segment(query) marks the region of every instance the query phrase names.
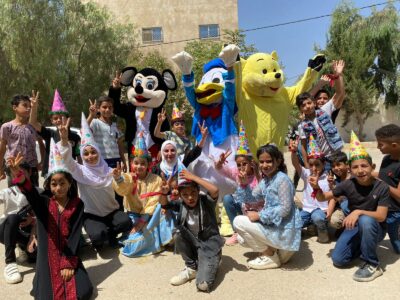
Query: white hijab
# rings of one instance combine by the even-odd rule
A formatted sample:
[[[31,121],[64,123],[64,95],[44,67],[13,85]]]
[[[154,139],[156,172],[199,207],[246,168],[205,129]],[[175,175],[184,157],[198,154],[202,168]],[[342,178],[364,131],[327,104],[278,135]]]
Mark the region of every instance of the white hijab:
[[[81,146],[80,150],[80,154],[82,158],[83,164],[81,168],[82,174],[77,175],[75,179],[78,182],[82,184],[88,185],[92,187],[102,188],[111,185],[112,181],[112,168],[110,168],[102,157],[98,147],[94,144],[89,143]],[[87,146],[91,146],[91,147],[95,148],[98,154],[98,161],[95,165],[91,165],[87,163],[83,159],[83,154],[84,150]]]
[[[178,161],[177,146],[175,142],[171,140],[167,140],[162,144],[161,148],[161,152],[162,160],[160,164],[160,168],[161,170],[165,175],[167,179],[172,175],[173,176],[177,174],[178,170]],[[174,161],[170,163],[168,162],[167,161],[164,155],[164,150],[167,145],[171,145],[175,148],[176,152],[176,156]]]

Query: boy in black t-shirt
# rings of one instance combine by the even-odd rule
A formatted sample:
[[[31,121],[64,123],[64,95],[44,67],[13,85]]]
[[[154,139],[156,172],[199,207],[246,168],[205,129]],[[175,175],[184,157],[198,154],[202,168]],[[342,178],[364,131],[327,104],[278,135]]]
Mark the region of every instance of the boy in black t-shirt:
[[[338,267],[346,266],[355,258],[360,257],[364,262],[354,274],[353,279],[357,281],[365,282],[370,281],[383,274],[377,255],[377,245],[383,239],[385,232],[380,223],[385,221],[390,203],[389,188],[387,184],[382,181],[376,179],[371,175],[374,168],[371,158],[352,131],[350,150],[350,156],[349,160],[351,173],[353,177],[340,183],[330,192],[322,193],[321,189],[317,194],[317,200],[322,201],[335,197],[345,196],[348,200],[350,213],[343,221],[343,225],[345,229],[339,238],[332,253],[333,264]]]
[[[378,177],[389,185],[390,193],[391,203],[386,221],[387,225],[387,229],[394,251],[398,254],[400,254],[400,127],[393,124],[389,124],[378,129],[375,133],[378,144],[378,149],[385,155],[382,161]]]
[[[175,240],[175,246],[185,262],[185,269],[175,276],[171,278],[170,283],[175,286],[183,284],[195,278],[197,289],[204,292],[209,292],[214,282],[221,258],[221,250],[225,240],[220,236],[215,211],[215,207],[218,198],[219,192],[217,187],[209,182],[191,173],[185,169],[179,173],[178,184],[179,195],[182,202],[174,201],[168,203],[161,203],[163,207],[179,211],[177,218],[177,230],[174,236]],[[169,189],[167,181],[162,188],[162,193],[166,194]],[[200,194],[200,186],[204,188],[208,193],[207,195]]]

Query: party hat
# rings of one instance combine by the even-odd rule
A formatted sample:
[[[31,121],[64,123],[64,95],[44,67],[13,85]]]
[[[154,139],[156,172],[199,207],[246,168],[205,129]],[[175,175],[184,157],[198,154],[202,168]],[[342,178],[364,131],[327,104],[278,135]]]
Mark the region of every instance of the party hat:
[[[63,158],[56,143],[55,143],[53,138],[51,138],[50,147],[49,160],[49,164],[47,177],[55,173],[55,172],[59,172],[63,171],[64,172],[68,172],[68,170],[66,166]]]
[[[349,160],[350,162],[359,159],[371,159],[370,155],[369,155],[364,147],[359,140],[356,134],[352,130],[351,135],[350,143]]]
[[[143,132],[141,131],[137,137],[135,143],[134,147],[132,149],[132,153],[133,157],[136,157],[150,159],[150,154],[149,154],[145,140],[143,136]]]
[[[92,131],[91,130],[88,124],[84,113],[82,111],[81,122],[81,144],[82,148],[87,145],[97,145],[95,142]]]
[[[67,110],[57,89],[56,88],[54,95],[52,107],[50,114],[63,114],[67,115],[69,114]]]
[[[317,158],[321,158],[324,156],[321,152],[320,148],[318,144],[313,135],[310,135],[310,137],[308,143],[307,153],[307,157],[310,158],[316,159]]]
[[[239,129],[238,146],[237,148],[236,155],[241,155],[252,156],[252,153],[251,153],[249,148],[247,136],[245,130],[245,128],[243,124],[243,121],[241,121]]]
[[[171,120],[172,122],[178,120],[183,120],[183,115],[181,111],[179,110],[176,104],[177,103],[174,103],[172,112],[172,116]]]

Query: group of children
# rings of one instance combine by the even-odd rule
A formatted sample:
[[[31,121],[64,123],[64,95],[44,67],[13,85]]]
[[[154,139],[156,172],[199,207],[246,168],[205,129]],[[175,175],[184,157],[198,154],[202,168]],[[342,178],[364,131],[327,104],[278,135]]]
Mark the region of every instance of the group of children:
[[[340,268],[359,256],[365,262],[352,277],[358,281],[370,281],[382,274],[376,252],[377,246],[387,230],[395,252],[400,254],[400,127],[394,124],[386,125],[376,131],[378,147],[385,156],[379,172],[375,172],[371,158],[353,133],[349,157],[342,152],[343,142],[330,116],[341,107],[344,98],[343,77],[344,61],[338,61],[333,64],[337,92],[329,101],[316,101],[310,93],[299,94],[296,103],[303,115],[298,127],[298,138],[290,141],[292,163],[297,173],[304,182],[302,205],[295,205],[295,187],[288,176],[283,154],[274,144],[267,144],[259,148],[255,156],[250,152],[244,126],[240,124],[239,141],[235,156],[236,168],[228,168],[225,163],[230,151],[223,153],[215,163],[215,169],[237,182],[237,188],[233,194],[221,195],[217,186],[186,169],[201,153],[209,132],[204,124],[197,124],[202,139],[194,146],[186,133],[184,116],[174,105],[171,131],[162,131],[161,125],[166,118],[165,110],[159,114],[154,136],[163,140],[158,161],[153,162],[142,133],[137,134],[130,154],[129,167],[124,155],[124,137],[113,120],[114,97],[103,96],[90,104],[88,119],[82,112],[81,137],[71,132],[69,114],[57,90],[49,120],[57,129],[43,127],[37,119],[39,93],[33,92],[32,97],[17,95],[11,102],[16,118],[0,127],[0,168],[2,177],[9,176],[10,187],[0,192],[0,201],[5,203],[4,213],[0,220],[0,240],[5,246],[6,263],[4,274],[6,282],[15,284],[23,280],[18,270],[15,251],[17,246],[32,260],[36,256],[37,265],[32,294],[38,299],[56,298],[89,299],[94,289],[78,255],[84,227],[94,249],[99,252],[105,246],[120,247],[123,255],[135,257],[161,252],[166,245],[173,244],[185,262],[185,269],[169,280],[172,285],[181,285],[195,278],[197,290],[209,292],[212,288],[221,259],[223,246],[239,243],[259,254],[247,263],[250,269],[276,269],[287,262],[300,247],[302,228],[316,226],[319,242],[326,243],[330,240],[328,224],[338,230],[338,238],[332,256],[333,264]],[[220,235],[216,210],[217,201],[220,195],[235,233],[225,241]],[[44,140],[46,150],[43,157],[44,192],[37,188],[38,164],[36,154],[36,142],[40,135]],[[121,92],[118,75],[111,84],[110,95]],[[313,94],[327,99],[328,93],[324,89]]]

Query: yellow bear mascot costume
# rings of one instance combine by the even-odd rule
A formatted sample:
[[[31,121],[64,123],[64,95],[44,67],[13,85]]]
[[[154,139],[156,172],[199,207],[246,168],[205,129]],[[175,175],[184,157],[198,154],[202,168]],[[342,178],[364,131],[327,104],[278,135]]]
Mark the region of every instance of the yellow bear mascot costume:
[[[283,87],[284,75],[279,65],[277,53],[274,50],[271,54],[263,53],[257,53],[250,56],[247,60],[241,59],[241,61],[236,63],[235,68],[237,81],[236,88],[238,111],[238,119],[243,121],[249,141],[250,151],[255,154],[258,148],[267,143],[275,143],[281,150],[284,145],[285,137],[288,131],[289,119],[289,114],[295,104],[296,96],[311,89],[312,84],[316,80],[325,60],[324,55],[317,55],[312,59],[309,60],[308,66],[301,80],[294,87]]]

